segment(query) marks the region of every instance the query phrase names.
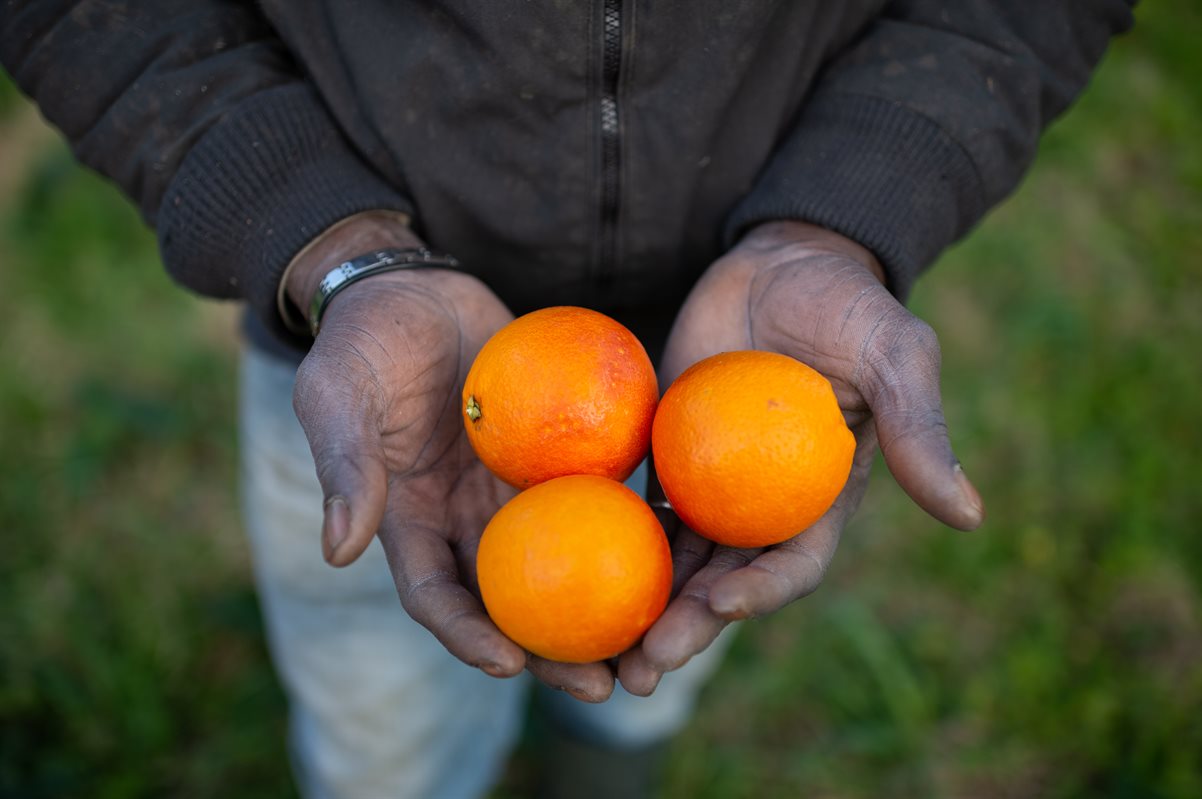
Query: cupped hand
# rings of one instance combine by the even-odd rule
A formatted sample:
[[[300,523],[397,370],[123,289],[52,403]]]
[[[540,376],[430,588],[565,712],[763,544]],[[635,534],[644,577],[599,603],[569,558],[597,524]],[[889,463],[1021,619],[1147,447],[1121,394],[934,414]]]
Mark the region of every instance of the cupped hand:
[[[495,510],[515,492],[492,475],[476,457],[464,433],[460,395],[464,377],[481,345],[513,316],[490,290],[472,276],[451,270],[424,268],[390,272],[366,278],[344,289],[327,306],[319,332],[297,375],[293,406],[309,440],[324,495],[323,554],[330,564],[343,567],[360,557],[378,532],[404,609],[459,659],[496,677],[512,677],[527,667],[539,679],[589,702],[606,699],[613,687],[613,671],[606,663],[571,666],[533,658],[494,627],[477,595],[475,560],[479,537]],[[384,246],[417,246],[421,243],[405,228],[387,220],[368,218],[334,230],[290,270],[289,294],[300,306],[326,271],[341,261]]]
[[[800,222],[773,222],[752,230],[731,252],[710,267],[686,300],[670,332],[659,374],[663,388],[694,362],[719,352],[752,349],[780,352],[806,363],[829,379],[857,443],[850,479],[831,509],[807,530],[780,544],[764,549],[737,549],[713,544],[685,527],[670,511],[660,514],[672,540],[675,597],[638,646],[621,656],[618,674],[626,690],[643,696],[652,692],[664,672],[676,669],[710,645],[728,622],[770,613],[817,589],[832,559],[842,531],[864,495],[870,467],[878,445],[893,476],[916,503],[941,522],[966,531],[977,527],[984,517],[980,497],[961,470],[949,443],[939,392],[940,351],[932,328],[906,310],[885,288],[883,271],[870,251],[833,232]]]

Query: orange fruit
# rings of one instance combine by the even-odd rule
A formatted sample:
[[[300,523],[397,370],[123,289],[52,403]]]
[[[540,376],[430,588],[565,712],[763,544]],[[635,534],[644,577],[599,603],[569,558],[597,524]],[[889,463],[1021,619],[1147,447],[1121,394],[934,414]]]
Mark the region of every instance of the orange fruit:
[[[466,433],[480,460],[499,478],[520,489],[567,474],[594,474],[618,480],[626,479],[646,455],[659,391],[654,369],[642,345],[632,333],[615,320],[597,312],[577,307],[551,307],[520,316],[493,335],[479,352],[466,377],[462,398]]]
[[[662,398],[653,426],[653,457],[658,478],[673,509],[689,528],[718,543],[736,547],[764,547],[790,538],[812,525],[833,503],[849,477],[855,446],[854,436],[847,427],[829,381],[807,365],[785,355],[756,351],[741,351],[719,354],[695,363],[675,380]]]
[[[616,481],[589,475],[575,475],[550,480],[518,494],[495,514],[480,539],[477,555],[477,573],[481,595],[489,615],[504,634],[535,655],[562,662],[583,663],[606,659],[628,650],[658,618],[668,602],[672,578],[671,556],[666,536],[653,511],[637,494]]]

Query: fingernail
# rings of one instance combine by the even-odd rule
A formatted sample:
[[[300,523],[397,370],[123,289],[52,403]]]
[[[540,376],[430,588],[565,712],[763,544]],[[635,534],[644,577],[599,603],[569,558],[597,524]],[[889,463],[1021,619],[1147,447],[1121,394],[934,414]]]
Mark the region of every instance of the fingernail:
[[[596,696],[581,689],[568,687],[562,688],[573,697],[578,700],[586,703],[595,704],[599,701]]]
[[[725,618],[742,618],[746,615],[746,611],[741,607],[740,603],[729,599],[715,598],[711,598],[710,605],[711,610],[716,614]]]
[[[747,595],[735,591],[718,589],[710,591],[709,602],[710,610],[719,616],[729,621],[746,619],[754,615],[749,607],[750,603]]]
[[[500,678],[507,677],[508,675],[499,664],[491,661],[483,661],[478,666],[480,669],[490,676]]]
[[[984,518],[984,509],[982,500],[977,490],[964,473],[962,466],[957,463],[954,468],[957,480],[965,501],[966,513],[971,523],[971,529],[980,525]]]
[[[645,687],[645,692],[640,694],[642,696],[648,697],[652,695],[658,686],[662,678],[662,673],[655,673],[654,679]]]
[[[325,505],[323,527],[323,537],[325,544],[325,555],[327,562],[331,559],[339,546],[346,538],[349,532],[349,508],[342,496],[336,496],[328,500]]]

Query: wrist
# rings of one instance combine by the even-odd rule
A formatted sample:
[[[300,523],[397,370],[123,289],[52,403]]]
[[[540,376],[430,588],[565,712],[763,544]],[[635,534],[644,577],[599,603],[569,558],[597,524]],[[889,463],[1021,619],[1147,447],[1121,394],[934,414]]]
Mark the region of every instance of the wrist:
[[[513,317],[492,291],[476,277],[457,269],[431,267],[382,272],[349,285],[329,302],[321,319],[322,332],[316,337],[319,344],[329,330],[349,324],[357,331],[395,332],[399,326],[422,325],[431,318],[453,320],[464,340],[482,342]]]
[[[375,249],[395,247],[404,249],[422,247],[423,243],[408,226],[408,216],[395,211],[373,210],[349,217],[332,226],[311,241],[295,256],[286,269],[280,283],[279,296],[282,315],[285,301],[290,303],[294,311],[283,318],[298,317],[308,322],[310,304],[323,278],[340,263]]]
[[[741,238],[735,248],[763,254],[778,254],[787,258],[792,256],[800,247],[810,254],[816,251],[849,258],[865,266],[883,284],[887,284],[887,276],[881,264],[872,251],[839,233],[808,222],[796,220],[778,220],[764,223],[752,228]]]

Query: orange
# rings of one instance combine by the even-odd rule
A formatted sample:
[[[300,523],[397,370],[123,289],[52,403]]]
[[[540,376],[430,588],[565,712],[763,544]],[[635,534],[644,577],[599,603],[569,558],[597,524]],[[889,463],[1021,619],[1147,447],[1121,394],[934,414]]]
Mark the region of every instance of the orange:
[[[576,475],[550,480],[520,493],[497,512],[482,533],[477,554],[477,574],[482,598],[492,620],[506,636],[536,655],[561,662],[584,663],[606,659],[628,650],[660,615],[668,602],[672,578],[671,556],[666,536],[653,511],[638,495],[620,483],[598,476]]]
[[[756,351],[741,351],[719,354],[695,363],[678,377],[664,394],[653,424],[653,457],[658,478],[673,509],[689,528],[718,543],[736,547],[763,547],[786,540],[810,527],[833,503],[849,477],[855,445],[828,380],[807,365],[785,355]]]
[[[632,333],[616,321],[598,312],[576,307],[550,307],[521,316],[502,328],[485,343],[467,374],[462,396],[464,420],[468,438],[481,461],[497,476],[520,490],[555,477],[571,474],[594,474],[618,480],[625,480],[647,454],[658,391],[654,369],[642,345]]]

